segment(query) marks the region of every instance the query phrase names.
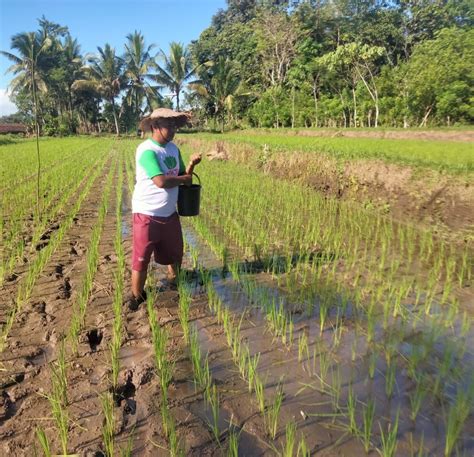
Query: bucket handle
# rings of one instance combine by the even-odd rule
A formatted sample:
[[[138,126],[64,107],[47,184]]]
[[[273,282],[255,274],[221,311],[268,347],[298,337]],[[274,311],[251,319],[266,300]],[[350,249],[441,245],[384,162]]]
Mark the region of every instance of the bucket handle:
[[[199,186],[201,186],[201,181],[198,175],[196,174],[198,173],[193,172],[192,175],[196,176],[199,182]]]

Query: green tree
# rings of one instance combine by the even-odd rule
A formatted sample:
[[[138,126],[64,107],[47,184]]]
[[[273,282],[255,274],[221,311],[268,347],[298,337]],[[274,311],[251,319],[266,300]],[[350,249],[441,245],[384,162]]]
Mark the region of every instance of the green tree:
[[[222,132],[224,130],[225,116],[231,114],[236,98],[242,97],[249,94],[243,91],[243,86],[233,63],[230,59],[220,56],[207,71],[202,73],[200,80],[190,83],[189,87],[213,107],[213,115],[220,120]]]
[[[358,82],[362,81],[374,103],[375,107],[375,122],[374,126],[378,127],[379,109],[379,95],[375,77],[377,69],[376,60],[381,58],[385,53],[385,49],[381,47],[370,46],[357,43],[352,43],[337,47],[335,51],[326,54],[319,59],[319,63],[330,70],[334,71],[343,76],[349,85],[352,93],[353,103],[353,120],[354,126],[358,126],[357,99],[356,93]]]
[[[17,75],[11,83],[10,88],[12,92],[17,92],[25,89],[30,91],[33,100],[34,110],[37,152],[37,216],[40,217],[40,181],[41,165],[39,143],[40,129],[39,131],[38,113],[39,109],[38,104],[37,89],[46,89],[44,82],[38,69],[38,64],[41,57],[51,44],[51,40],[46,36],[38,32],[30,32],[28,33],[20,33],[13,36],[11,40],[11,48],[17,51],[19,56],[5,51],[1,51],[2,55],[15,63],[6,71]]]
[[[143,113],[143,102],[146,101],[146,108],[149,112],[158,104],[162,97],[159,93],[160,86],[151,84],[150,80],[152,76],[150,71],[156,68],[156,63],[154,58],[151,53],[155,45],[151,44],[147,46],[145,43],[145,39],[141,32],[136,31],[132,34],[128,34],[126,38],[124,62],[125,60],[125,75],[127,79],[127,85],[125,97],[129,106],[133,107],[135,122]]]
[[[170,89],[173,95],[176,99],[176,108],[179,112],[180,106],[180,95],[186,81],[194,75],[198,69],[200,65],[193,65],[189,50],[182,43],[172,42],[170,44],[170,54],[168,55],[161,49],[161,57],[163,61],[163,65],[157,65],[157,74],[150,77],[160,84]]]
[[[474,29],[466,30],[455,28],[441,30],[435,39],[426,41],[416,46],[409,61],[398,70],[405,76],[407,102],[412,116],[420,126],[426,126],[430,116],[434,117],[437,121],[449,123],[457,121],[473,122],[474,117],[473,102],[474,96]]]
[[[38,116],[39,110],[37,92],[48,90],[44,79],[44,75],[41,71],[41,59],[48,48],[51,44],[51,40],[39,32],[30,32],[26,33],[18,33],[11,38],[11,49],[15,50],[18,55],[5,51],[0,51],[0,53],[14,63],[6,71],[15,75],[8,88],[13,94],[25,90],[30,93],[35,105],[35,112]],[[39,129],[39,123],[37,125]]]
[[[116,134],[120,136],[120,132],[117,109],[115,100],[124,86],[124,72],[123,74],[124,63],[123,59],[116,55],[115,50],[107,43],[104,48],[98,47],[99,54],[88,58],[89,65],[85,67],[85,71],[90,80],[79,80],[74,83],[75,89],[88,88],[94,87],[108,103],[110,103],[115,126]]]

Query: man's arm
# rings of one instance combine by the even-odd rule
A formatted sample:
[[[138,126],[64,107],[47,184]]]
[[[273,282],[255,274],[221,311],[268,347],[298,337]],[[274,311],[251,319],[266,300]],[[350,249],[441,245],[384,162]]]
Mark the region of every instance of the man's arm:
[[[158,188],[170,188],[178,186],[181,184],[192,184],[192,178],[189,174],[184,174],[180,176],[165,176],[157,160],[154,151],[148,150],[142,153],[138,164],[143,167],[147,175]]]
[[[189,175],[192,175],[195,165],[196,165],[201,162],[202,156],[201,154],[193,154],[190,159],[190,161],[186,169],[185,173]]]
[[[162,188],[172,188],[178,186],[182,184],[190,185],[192,182],[192,176],[189,174],[183,174],[185,175],[175,176],[157,175],[151,178],[153,182],[157,187]]]

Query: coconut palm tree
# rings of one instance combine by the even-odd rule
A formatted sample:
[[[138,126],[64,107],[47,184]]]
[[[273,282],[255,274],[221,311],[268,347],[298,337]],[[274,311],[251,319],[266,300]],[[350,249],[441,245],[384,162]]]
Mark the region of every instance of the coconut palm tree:
[[[67,107],[69,114],[69,120],[72,127],[73,113],[73,92],[72,87],[74,82],[82,76],[83,60],[80,51],[80,46],[78,43],[77,39],[73,39],[70,35],[67,35],[64,43],[60,43],[60,56],[61,66],[63,70],[63,74],[62,80],[67,101]]]
[[[215,116],[219,118],[221,123],[221,130],[224,131],[225,114],[231,112],[234,102],[237,98],[245,96],[250,94],[243,91],[243,86],[232,61],[222,56],[220,56],[212,65],[209,70],[201,74],[201,79],[192,82],[188,85],[196,94],[212,104]]]
[[[82,86],[88,87],[93,86],[111,106],[115,124],[116,134],[120,135],[119,125],[115,100],[124,86],[124,75],[123,71],[124,65],[124,60],[115,54],[115,49],[107,43],[104,48],[98,47],[99,54],[88,57],[89,65],[83,68],[91,80],[77,80],[73,85],[73,90],[80,90]]]
[[[4,51],[0,51],[1,54],[13,62],[13,65],[7,69],[7,72],[16,75],[9,85],[9,89],[13,93],[23,90],[29,91],[34,99],[36,99],[36,94],[38,90],[46,92],[47,88],[41,70],[41,65],[40,58],[51,44],[51,40],[40,32],[16,33],[11,39],[11,49],[16,50],[18,55]]]
[[[40,216],[40,177],[41,167],[39,145],[38,99],[37,94],[37,89],[46,91],[46,86],[39,70],[39,60],[51,44],[50,38],[40,32],[16,33],[11,39],[11,49],[16,50],[20,56],[4,51],[0,51],[7,58],[14,63],[7,71],[12,73],[17,76],[11,81],[10,86],[11,92],[16,92],[27,89],[31,94],[34,106],[35,127],[37,142],[37,215]]]
[[[151,77],[149,71],[157,67],[156,63],[150,52],[156,46],[152,44],[146,47],[144,37],[140,32],[136,31],[132,34],[127,35],[126,39],[124,60],[125,62],[125,75],[128,80],[127,85],[127,91],[125,96],[129,105],[134,107],[135,114],[138,119],[143,114],[142,107],[145,98],[147,111],[151,111],[155,105],[157,105],[162,98],[158,91],[162,86],[149,84]]]
[[[161,57],[163,61],[163,65],[157,65],[158,74],[152,77],[155,81],[170,89],[173,95],[176,99],[176,108],[179,112],[180,106],[180,94],[186,81],[196,73],[200,66],[201,65],[193,66],[191,59],[191,56],[187,48],[181,43],[175,42],[170,42],[170,52],[169,56],[162,50],[160,50]]]

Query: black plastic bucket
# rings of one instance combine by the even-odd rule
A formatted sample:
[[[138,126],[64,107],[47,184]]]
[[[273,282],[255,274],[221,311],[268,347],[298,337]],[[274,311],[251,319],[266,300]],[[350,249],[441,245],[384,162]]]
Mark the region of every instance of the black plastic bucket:
[[[200,204],[200,200],[201,184],[199,176],[195,173],[193,173],[197,178],[200,184],[191,184],[190,186],[184,185],[179,185],[178,200],[178,214],[181,216],[196,216],[199,214]]]

